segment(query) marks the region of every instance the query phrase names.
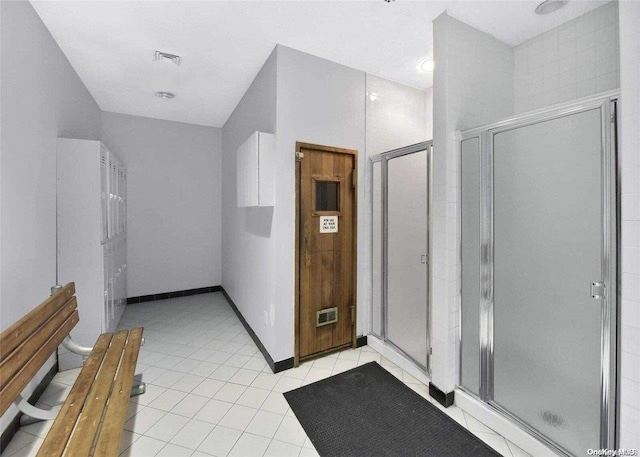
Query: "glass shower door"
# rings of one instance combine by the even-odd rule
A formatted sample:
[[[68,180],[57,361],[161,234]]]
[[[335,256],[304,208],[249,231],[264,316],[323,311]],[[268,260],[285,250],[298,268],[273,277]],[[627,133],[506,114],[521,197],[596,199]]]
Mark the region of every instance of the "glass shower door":
[[[387,311],[386,328],[387,340],[424,368],[427,368],[428,346],[427,340],[428,306],[428,250],[427,243],[428,217],[428,151],[424,150],[388,159],[387,165]]]
[[[547,437],[572,454],[583,455],[590,448],[598,449],[600,445],[601,365],[602,292],[597,284],[604,281],[603,244],[604,238],[602,121],[600,108],[495,133],[493,137],[493,237],[494,241],[493,288],[494,299],[493,318],[493,403]]]

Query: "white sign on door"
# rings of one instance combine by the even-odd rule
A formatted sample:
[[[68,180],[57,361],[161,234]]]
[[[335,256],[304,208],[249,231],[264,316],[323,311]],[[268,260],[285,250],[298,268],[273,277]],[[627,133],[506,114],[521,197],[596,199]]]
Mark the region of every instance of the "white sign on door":
[[[338,233],[338,216],[320,216],[319,229],[321,233]]]

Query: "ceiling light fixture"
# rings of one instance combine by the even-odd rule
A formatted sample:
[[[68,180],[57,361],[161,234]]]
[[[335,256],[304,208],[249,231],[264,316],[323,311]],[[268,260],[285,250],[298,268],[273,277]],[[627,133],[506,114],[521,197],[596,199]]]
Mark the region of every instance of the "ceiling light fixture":
[[[154,60],[157,61],[169,61],[173,63],[177,66],[181,65],[180,64],[180,60],[181,60],[180,56],[156,50],[154,56]]]
[[[173,99],[175,96],[176,95],[170,92],[169,92],[160,91],[155,93],[156,97],[164,99]]]
[[[535,13],[541,15],[545,15],[556,11],[565,6],[568,0],[546,0],[540,4],[535,8]]]
[[[433,72],[434,70],[434,60],[430,58],[424,60],[418,65],[418,69],[423,72]]]

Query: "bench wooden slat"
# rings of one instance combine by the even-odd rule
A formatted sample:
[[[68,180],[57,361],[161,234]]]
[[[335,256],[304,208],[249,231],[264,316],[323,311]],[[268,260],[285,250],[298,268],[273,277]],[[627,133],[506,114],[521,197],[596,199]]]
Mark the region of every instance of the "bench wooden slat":
[[[38,452],[38,457],[58,457],[62,456],[71,434],[83,408],[87,397],[93,384],[96,375],[101,365],[112,338],[113,333],[108,333],[100,335],[91,353],[86,360],[82,372],[85,373],[77,378],[65,402]]]
[[[93,455],[103,457],[115,456],[118,452],[123,431],[123,425],[129,400],[143,332],[143,328],[134,328],[129,333],[128,340],[124,352],[117,376],[114,382],[112,393],[106,410]]]
[[[74,311],[77,307],[77,303],[74,296],[67,303],[54,314],[35,332],[19,346],[0,361],[0,389],[3,389],[28,362],[32,356],[58,329]]]
[[[50,297],[3,332],[0,336],[0,360],[2,360],[16,348],[20,345],[52,315],[60,308],[64,306],[67,302],[75,293],[75,284],[72,282],[64,286],[61,291]]]
[[[73,314],[69,316],[62,326],[49,338],[23,367],[9,384],[0,391],[0,415],[4,414],[9,407],[35,375],[76,324],[79,319],[77,310],[74,310]]]
[[[124,330],[116,333],[113,337],[104,359],[83,409],[80,418],[72,435],[65,455],[74,456],[88,456],[94,444],[101,421],[104,409],[110,394],[117,369],[119,365],[123,350],[127,340],[128,331]],[[82,371],[79,376],[84,376]]]

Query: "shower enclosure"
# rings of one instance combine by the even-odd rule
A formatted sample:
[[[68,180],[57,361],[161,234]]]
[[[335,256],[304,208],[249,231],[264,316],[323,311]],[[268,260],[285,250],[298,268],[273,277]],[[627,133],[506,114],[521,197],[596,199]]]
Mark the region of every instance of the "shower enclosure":
[[[482,401],[558,451],[570,455],[585,455],[588,449],[615,448],[617,288],[616,127],[616,95],[610,95],[526,115],[462,133],[460,139],[461,161],[461,298],[460,389]]]
[[[372,275],[373,291],[371,328],[374,335],[414,362],[423,371],[428,372],[429,354],[429,252],[428,244],[429,228],[429,206],[432,141],[417,144],[371,157],[373,231],[372,236]]]

